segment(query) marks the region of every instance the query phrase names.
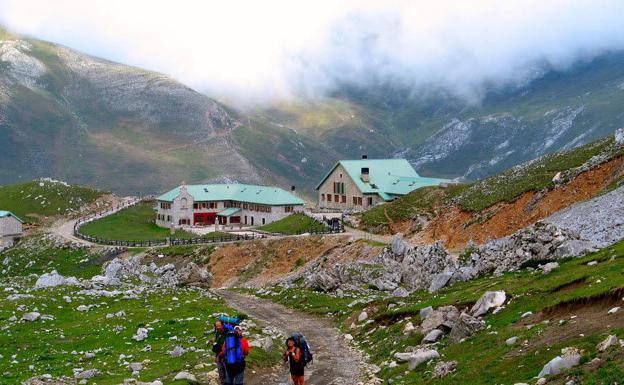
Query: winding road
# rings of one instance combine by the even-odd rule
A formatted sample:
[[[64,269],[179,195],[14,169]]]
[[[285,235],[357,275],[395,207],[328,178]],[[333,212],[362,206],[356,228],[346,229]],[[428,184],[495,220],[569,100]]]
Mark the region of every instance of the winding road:
[[[270,326],[278,330],[285,335],[290,335],[293,331],[298,331],[304,334],[314,355],[314,361],[306,368],[305,385],[354,385],[361,381],[363,369],[365,365],[359,353],[347,345],[342,334],[327,320],[293,310],[268,300],[229,291],[222,290],[217,293],[233,308],[250,316],[262,327]],[[254,374],[248,371],[245,375],[245,383],[251,385],[268,385],[287,384],[291,383],[287,368],[284,364],[280,371]]]

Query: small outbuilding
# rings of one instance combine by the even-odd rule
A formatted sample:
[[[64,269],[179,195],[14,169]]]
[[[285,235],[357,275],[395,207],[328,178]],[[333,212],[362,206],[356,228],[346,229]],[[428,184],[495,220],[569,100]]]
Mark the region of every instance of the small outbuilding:
[[[8,211],[0,210],[0,250],[8,247],[12,246],[15,239],[21,237],[23,232],[22,220],[18,217],[12,213]]]

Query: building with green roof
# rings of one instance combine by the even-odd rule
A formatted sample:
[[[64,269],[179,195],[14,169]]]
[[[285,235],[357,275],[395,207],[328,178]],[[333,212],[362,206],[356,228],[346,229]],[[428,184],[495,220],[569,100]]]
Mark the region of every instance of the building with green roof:
[[[421,177],[406,159],[369,159],[365,156],[358,160],[339,160],[335,165],[323,178],[317,186],[318,194],[318,204],[319,208],[344,209],[366,209],[379,203],[393,200],[419,188],[427,186],[434,186],[451,182],[447,179]]]
[[[20,237],[23,233],[22,220],[14,214],[8,211],[0,210],[0,250],[4,249],[11,246],[16,238]]]
[[[162,227],[183,226],[208,226],[212,225],[233,226],[251,226],[267,224],[303,209],[305,202],[294,194],[294,187],[289,192],[277,187],[262,186],[245,184],[215,184],[187,185],[183,184],[163,194],[157,198],[156,214],[156,224]]]

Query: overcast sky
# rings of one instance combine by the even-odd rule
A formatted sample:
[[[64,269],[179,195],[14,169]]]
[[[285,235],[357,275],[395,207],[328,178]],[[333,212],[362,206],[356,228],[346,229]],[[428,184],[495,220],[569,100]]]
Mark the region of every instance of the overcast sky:
[[[431,88],[440,89],[468,100],[479,101],[485,86],[521,84],[541,73],[546,68],[565,68],[578,60],[589,59],[606,51],[624,49],[624,0],[526,0],[341,1],[306,0],[270,1],[248,1],[226,0],[217,1],[67,0],[0,0],[0,22],[13,31],[56,42],[93,55],[166,73],[195,88],[213,95],[252,101],[261,101],[298,96],[321,96],[335,89],[337,83],[345,81],[365,85],[375,82],[389,82],[409,86],[418,93]]]

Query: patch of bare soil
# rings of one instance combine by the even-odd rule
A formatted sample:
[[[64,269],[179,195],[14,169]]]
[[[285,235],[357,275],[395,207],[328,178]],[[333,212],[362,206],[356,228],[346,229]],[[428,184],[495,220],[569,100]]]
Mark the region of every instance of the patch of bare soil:
[[[511,234],[518,230],[573,204],[590,198],[603,189],[617,177],[622,174],[624,163],[624,157],[619,157],[604,163],[591,170],[584,172],[569,182],[552,190],[540,193],[534,192],[526,192],[512,202],[503,202],[495,205],[477,214],[465,211],[455,206],[447,206],[438,208],[436,217],[427,224],[425,228],[411,239],[412,243],[423,244],[430,243],[436,240],[441,240],[446,248],[452,250],[462,250],[470,239],[479,244]]]
[[[588,335],[606,333],[615,328],[624,328],[624,311],[619,311],[613,314],[607,314],[610,309],[617,306],[624,306],[624,289],[618,289],[602,295],[586,298],[581,298],[561,303],[530,316],[517,323],[514,327],[520,329],[536,325],[542,329],[524,345],[510,352],[511,356],[521,355],[533,350],[553,345],[571,339],[578,338],[581,334]],[[564,323],[560,324],[561,319]]]
[[[349,236],[315,236],[310,237],[297,237],[256,241],[237,244],[229,244],[218,248],[210,256],[210,269],[214,277],[213,287],[227,287],[241,285],[258,287],[297,270],[316,258],[323,257],[336,262],[366,258],[376,255],[382,248],[369,245],[362,241],[349,242]]]

